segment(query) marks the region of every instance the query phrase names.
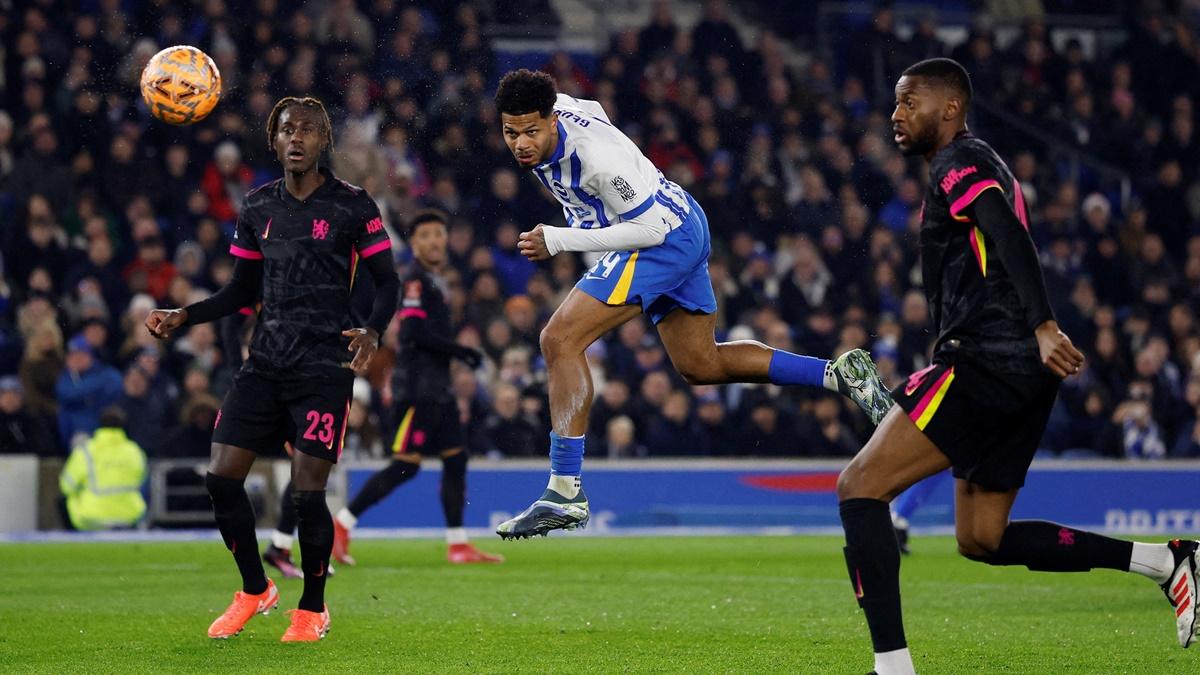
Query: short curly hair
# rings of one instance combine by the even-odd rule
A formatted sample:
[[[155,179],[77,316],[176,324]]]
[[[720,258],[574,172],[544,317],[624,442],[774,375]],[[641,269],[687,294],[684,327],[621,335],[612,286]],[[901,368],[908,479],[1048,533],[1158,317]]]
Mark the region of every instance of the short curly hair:
[[[557,87],[554,79],[548,73],[531,71],[523,68],[508,73],[500,80],[494,100],[497,109],[500,114],[521,115],[536,112],[543,117],[549,116],[553,111],[557,95]]]

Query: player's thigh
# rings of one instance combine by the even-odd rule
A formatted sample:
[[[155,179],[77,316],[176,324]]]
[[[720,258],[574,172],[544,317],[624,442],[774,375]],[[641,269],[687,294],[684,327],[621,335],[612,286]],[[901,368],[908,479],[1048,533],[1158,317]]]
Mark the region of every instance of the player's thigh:
[[[324,458],[298,451],[292,459],[292,469],[291,473],[293,488],[298,491],[320,491],[326,489],[328,478],[335,462]]]
[[[248,474],[257,456],[255,452],[251,450],[221,443],[212,443],[210,461],[207,471],[217,476],[238,480],[243,480]]]
[[[719,365],[715,339],[716,315],[692,312],[681,309],[676,309],[665,316],[657,325],[657,329],[666,351],[676,369],[683,373],[697,372],[706,367],[714,367]]]
[[[918,481],[945,469],[950,466],[950,460],[918,428],[903,410],[894,406],[881,422],[865,446],[842,472],[839,478],[837,489],[839,500],[862,498],[890,501],[902,491]]]
[[[964,555],[975,557],[985,556],[997,549],[1009,521],[1011,510],[1019,489],[999,490],[989,490],[963,479],[955,479],[955,530],[960,552]]]
[[[541,345],[544,353],[560,353],[565,350],[582,352],[597,339],[609,331],[623,324],[642,312],[639,305],[609,305],[574,287],[552,316],[541,334]]]
[[[217,413],[211,437],[214,461],[222,466],[231,466],[237,462],[236,454],[228,450],[218,450],[217,446],[228,446],[255,454],[270,456],[277,453],[281,439],[280,432],[289,422],[289,413],[278,383],[251,372],[238,372]]]

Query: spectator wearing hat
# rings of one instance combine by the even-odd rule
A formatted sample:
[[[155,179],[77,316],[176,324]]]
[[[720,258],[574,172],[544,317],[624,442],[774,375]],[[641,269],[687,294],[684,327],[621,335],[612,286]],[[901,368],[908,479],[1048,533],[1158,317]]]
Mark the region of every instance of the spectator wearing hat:
[[[97,427],[100,412],[106,406],[116,402],[122,394],[122,378],[117,370],[98,361],[90,344],[83,335],[75,335],[68,344],[65,367],[57,382],[56,393],[59,404],[59,426],[60,438],[72,447],[77,434],[90,435]]]
[[[201,182],[201,187],[208,200],[208,215],[224,223],[233,222],[237,217],[243,197],[252,185],[254,177],[252,169],[242,161],[241,153],[237,145],[231,141],[224,141],[215,148],[212,161],[206,166]]]
[[[153,451],[157,448],[158,442],[163,432],[171,423],[172,410],[170,401],[167,397],[155,395],[151,388],[151,377],[142,367],[134,363],[126,369],[123,378],[123,390],[117,404],[127,416],[128,422],[126,426],[127,435],[141,447]]]
[[[45,457],[59,455],[58,446],[51,432],[41,419],[26,410],[23,394],[23,388],[18,377],[10,376],[0,377],[0,454],[35,454]]]

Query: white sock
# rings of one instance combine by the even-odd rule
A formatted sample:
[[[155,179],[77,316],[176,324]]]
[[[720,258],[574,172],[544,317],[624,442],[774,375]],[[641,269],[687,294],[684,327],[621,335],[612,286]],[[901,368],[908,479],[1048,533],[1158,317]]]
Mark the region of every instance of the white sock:
[[[840,393],[839,382],[835,371],[833,367],[833,360],[828,360],[825,365],[823,377],[823,386],[828,390]]]
[[[891,519],[894,527],[900,529],[905,530],[909,528],[909,522],[903,517],[897,514],[893,513],[891,515]]]
[[[552,490],[569,499],[573,499],[579,492],[581,488],[581,477],[551,474],[547,487]]]
[[[1160,585],[1168,581],[1174,569],[1174,557],[1166,544],[1148,544],[1134,542],[1129,571],[1143,575],[1153,580]]]
[[[277,548],[286,550],[290,550],[292,548],[293,540],[293,535],[276,530],[272,532],[272,545]]]
[[[343,508],[336,514],[336,520],[347,529],[350,530],[354,529],[357,523],[357,517],[352,514],[347,508]]]
[[[446,528],[446,541],[448,545],[464,544],[468,543],[468,538],[465,530],[462,526],[455,528]]]
[[[903,648],[896,650],[875,654],[874,671],[880,675],[915,675],[915,670],[908,648]]]

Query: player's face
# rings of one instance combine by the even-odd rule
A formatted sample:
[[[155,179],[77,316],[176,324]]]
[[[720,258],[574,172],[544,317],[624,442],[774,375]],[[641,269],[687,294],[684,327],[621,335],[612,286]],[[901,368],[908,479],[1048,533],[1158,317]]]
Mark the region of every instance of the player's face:
[[[557,112],[545,117],[539,113],[533,112],[520,115],[501,114],[501,118],[503,135],[506,143],[520,167],[525,170],[530,170],[550,157],[557,141]]]
[[[274,142],[275,149],[278,159],[286,171],[305,174],[315,166],[325,146],[324,120],[317,111],[297,106],[292,106],[281,111]]]
[[[895,142],[904,156],[929,155],[936,147],[940,122],[946,103],[944,94],[918,77],[902,76],[895,87],[896,103],[892,118]]]
[[[438,267],[445,262],[447,255],[447,231],[445,225],[435,221],[421,223],[411,234],[409,243],[415,258],[427,267]]]

